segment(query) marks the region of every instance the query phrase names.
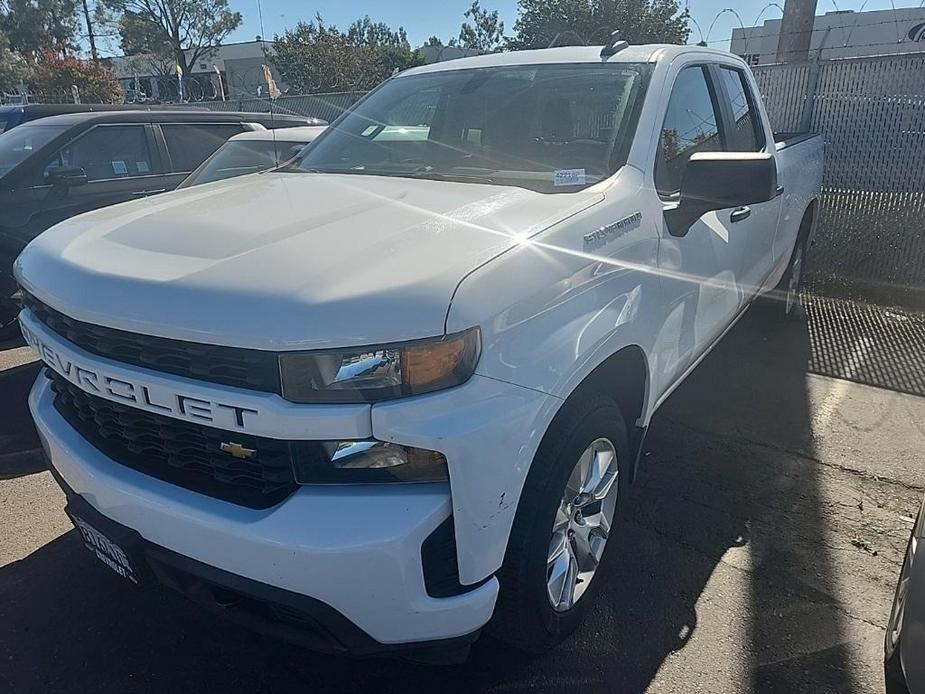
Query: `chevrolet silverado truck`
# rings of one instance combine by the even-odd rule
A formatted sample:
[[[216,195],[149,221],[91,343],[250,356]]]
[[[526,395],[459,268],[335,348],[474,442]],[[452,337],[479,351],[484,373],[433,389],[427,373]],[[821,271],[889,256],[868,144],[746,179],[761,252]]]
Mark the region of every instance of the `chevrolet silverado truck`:
[[[25,307],[19,317],[24,335],[47,365],[30,394],[30,404],[53,474],[67,495],[67,510],[90,552],[125,581],[158,581],[253,627],[330,653],[414,652],[421,658],[460,657],[484,627],[528,653],[546,650],[575,629],[607,577],[601,562],[634,560],[614,555],[624,504],[652,415],[758,297],[773,292],[781,316],[796,309],[806,250],[816,221],[823,163],[822,140],[807,135],[776,140],[749,67],[732,54],[691,46],[631,46],[614,40],[607,45],[492,54],[410,69],[377,87],[293,160],[271,171],[130,202],[69,219],[30,243],[15,264]]]

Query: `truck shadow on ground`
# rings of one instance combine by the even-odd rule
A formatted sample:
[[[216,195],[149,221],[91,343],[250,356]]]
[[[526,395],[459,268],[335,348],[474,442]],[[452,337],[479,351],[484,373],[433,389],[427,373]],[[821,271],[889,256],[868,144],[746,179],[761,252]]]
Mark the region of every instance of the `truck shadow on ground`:
[[[28,408],[26,397],[41,367],[37,362],[0,371],[0,393],[5,394],[0,400],[0,479],[9,479],[40,471],[46,466],[39,449],[40,445]]]
[[[73,531],[0,571],[0,685],[12,691],[350,691],[407,692],[416,690],[561,692],[565,688],[582,691],[642,692],[680,650],[705,648],[702,660],[685,658],[679,691],[859,691],[844,644],[842,614],[832,602],[834,579],[824,537],[824,518],[813,464],[805,376],[810,355],[806,325],[773,320],[762,311],[752,311],[660,410],[650,432],[645,465],[632,501],[623,509],[623,527],[598,580],[607,580],[598,604],[580,631],[548,656],[529,659],[483,636],[464,667],[432,667],[391,660],[356,661],[319,655],[269,640],[215,618],[162,588],[136,592],[89,559]],[[728,593],[714,591],[711,604],[698,603],[709,581],[723,581],[730,574]],[[729,658],[716,658],[720,642],[728,643]]]

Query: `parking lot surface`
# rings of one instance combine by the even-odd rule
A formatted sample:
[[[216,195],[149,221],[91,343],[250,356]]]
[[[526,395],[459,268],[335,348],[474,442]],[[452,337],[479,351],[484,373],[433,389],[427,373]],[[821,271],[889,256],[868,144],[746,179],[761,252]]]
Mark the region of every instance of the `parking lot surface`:
[[[163,588],[135,591],[86,554],[62,511],[63,498],[45,468],[26,411],[25,396],[38,368],[29,349],[7,344],[0,362],[0,692],[291,691],[490,691],[713,692],[750,691],[881,692],[882,639],[902,555],[925,482],[925,404],[924,319],[901,312],[831,300],[812,300],[804,322],[780,322],[761,309],[752,310],[659,411],[650,430],[642,475],[622,513],[621,531],[600,579],[607,582],[596,608],[578,633],[547,656],[529,659],[483,636],[464,666],[435,667],[394,660],[355,661],[315,654],[252,634],[200,610]]]

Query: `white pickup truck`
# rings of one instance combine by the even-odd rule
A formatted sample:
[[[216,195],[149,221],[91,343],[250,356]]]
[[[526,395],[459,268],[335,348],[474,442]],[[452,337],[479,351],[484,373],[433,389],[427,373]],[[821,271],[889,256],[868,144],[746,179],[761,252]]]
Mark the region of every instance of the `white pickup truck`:
[[[605,577],[593,578],[620,526],[617,512],[634,476],[645,430],[658,407],[759,296],[781,286],[780,313],[792,311],[818,206],[823,160],[821,139],[805,136],[777,143],[746,63],[725,52],[686,46],[611,45],[485,55],[412,69],[384,82],[284,168],[111,207],[65,221],[31,243],[15,264],[24,299],[22,331],[47,365],[29,400],[53,472],[68,496],[68,511],[93,555],[130,582],[159,580],[251,626],[328,651],[360,654],[413,650],[421,657],[462,653],[485,625],[520,649],[541,652],[575,629]]]

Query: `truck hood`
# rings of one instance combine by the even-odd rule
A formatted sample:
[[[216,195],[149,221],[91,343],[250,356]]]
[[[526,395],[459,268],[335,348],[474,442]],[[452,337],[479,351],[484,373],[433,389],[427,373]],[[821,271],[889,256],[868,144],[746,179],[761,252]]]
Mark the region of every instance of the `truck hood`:
[[[116,206],[76,217],[48,230],[29,245],[16,262],[18,281],[38,298],[77,320],[147,334],[219,345],[282,350],[336,347],[413,339],[443,334],[448,307],[457,285],[467,273],[511,247],[514,243],[602,200],[597,192],[546,195],[518,188],[360,175],[268,173],[202,186]]]

